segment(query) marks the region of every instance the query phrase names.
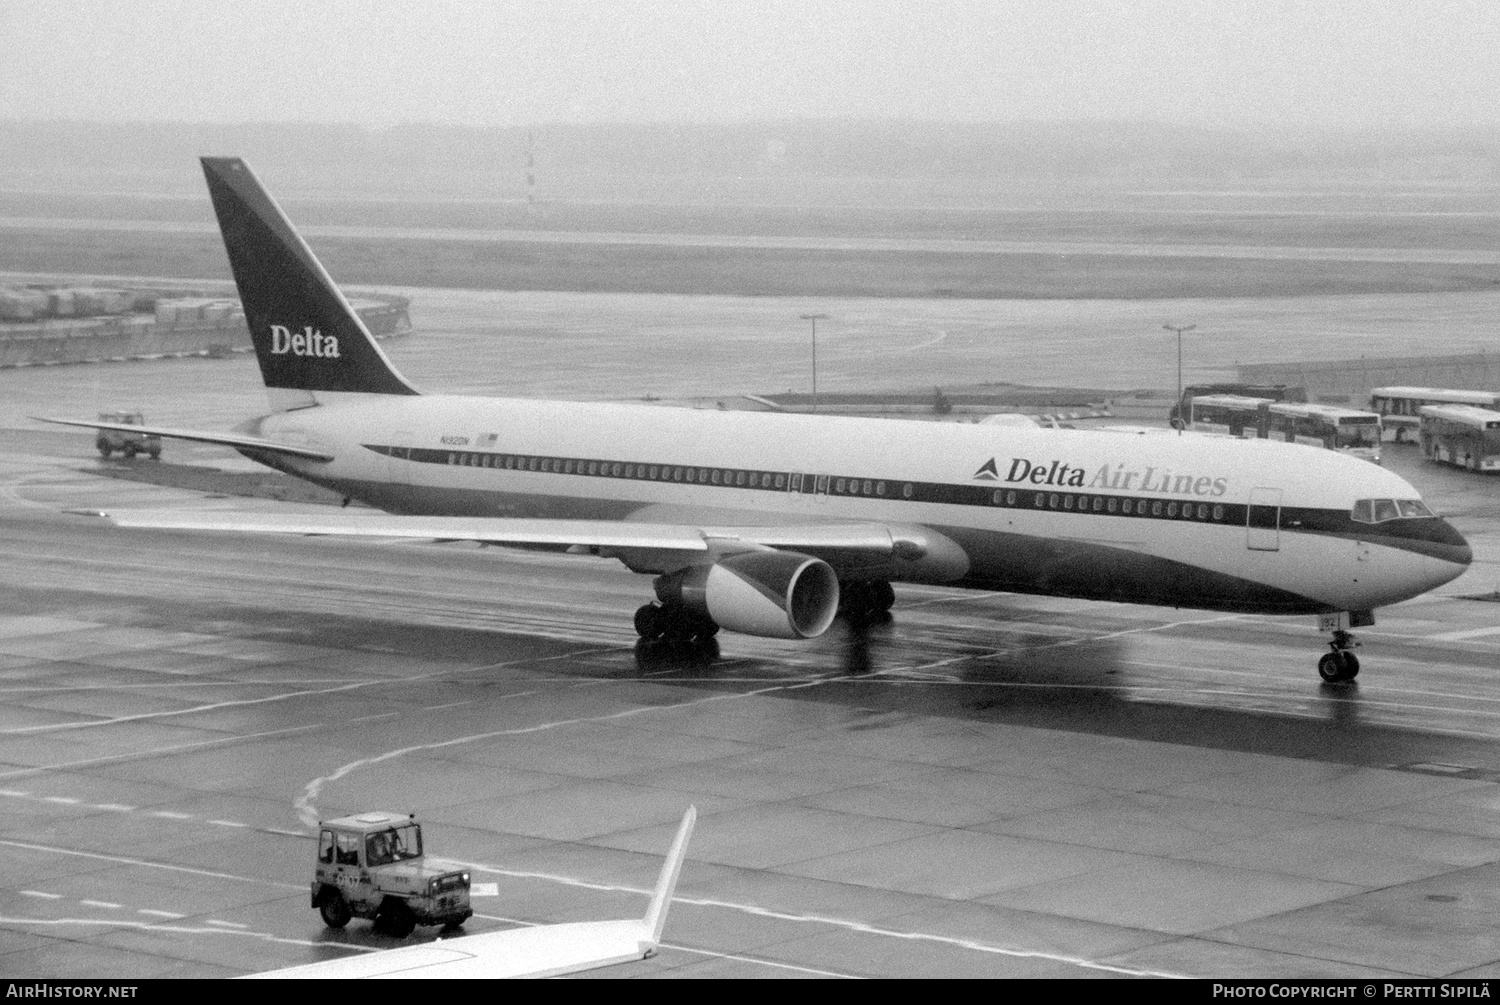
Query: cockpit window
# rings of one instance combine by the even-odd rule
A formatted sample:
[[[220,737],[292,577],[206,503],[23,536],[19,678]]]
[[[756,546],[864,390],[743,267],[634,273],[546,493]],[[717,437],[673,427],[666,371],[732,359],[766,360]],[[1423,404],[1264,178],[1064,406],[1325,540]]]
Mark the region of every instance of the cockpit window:
[[[1395,500],[1391,499],[1364,499],[1356,502],[1352,508],[1351,519],[1357,522],[1368,523],[1380,523],[1395,519],[1410,518],[1428,518],[1434,515],[1422,500],[1412,499]]]

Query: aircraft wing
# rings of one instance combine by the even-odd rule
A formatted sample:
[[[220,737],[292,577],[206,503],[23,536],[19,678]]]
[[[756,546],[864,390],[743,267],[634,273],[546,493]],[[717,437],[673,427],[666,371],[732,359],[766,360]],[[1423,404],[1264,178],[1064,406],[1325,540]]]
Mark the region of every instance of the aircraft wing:
[[[321,461],[329,461],[333,459],[332,455],[324,451],[231,433],[206,432],[91,420],[77,420],[42,417],[31,417],[37,421],[93,429],[107,430],[140,435],[149,435],[242,448],[259,450]]]
[[[696,808],[690,806],[684,815],[658,880],[645,917],[638,919],[570,923],[523,928],[465,936],[250,975],[254,978],[335,979],[391,978],[535,978],[557,976],[650,957],[656,953],[696,816]]]
[[[88,511],[86,515],[102,515],[121,527],[210,531],[388,538],[411,538],[596,551],[630,549],[706,552],[762,547],[795,549],[813,552],[857,552],[887,555],[900,550],[918,530],[869,523],[731,527],[616,521],[391,515],[387,513],[330,509],[328,513],[240,513],[221,511],[153,510]]]

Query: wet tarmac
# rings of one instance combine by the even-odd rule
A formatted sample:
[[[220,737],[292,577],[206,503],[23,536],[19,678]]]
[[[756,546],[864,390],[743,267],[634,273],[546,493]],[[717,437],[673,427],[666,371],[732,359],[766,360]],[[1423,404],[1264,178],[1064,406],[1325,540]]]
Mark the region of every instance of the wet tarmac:
[[[428,847],[494,885],[468,929],[638,914],[683,807],[696,803],[701,815],[660,956],[600,976],[1500,976],[1500,605],[1476,599],[1500,588],[1500,482],[1428,465],[1400,446],[1387,455],[1475,544],[1472,571],[1434,594],[1380,612],[1378,626],[1361,632],[1364,671],[1354,686],[1321,685],[1313,669],[1322,641],[1309,619],[1279,619],[903,587],[891,622],[802,644],[723,635],[714,651],[639,649],[629,622],[650,584],[608,561],[414,542],[380,544],[127,531],[64,510],[130,506],[276,506],[97,477],[86,436],[8,431],[0,434],[0,799],[7,812],[0,840],[0,971],[17,976],[229,976],[394,944],[359,922],[330,934],[307,903],[315,819],[367,808],[417,811],[429,824]],[[178,460],[214,463],[228,455],[183,446]]]

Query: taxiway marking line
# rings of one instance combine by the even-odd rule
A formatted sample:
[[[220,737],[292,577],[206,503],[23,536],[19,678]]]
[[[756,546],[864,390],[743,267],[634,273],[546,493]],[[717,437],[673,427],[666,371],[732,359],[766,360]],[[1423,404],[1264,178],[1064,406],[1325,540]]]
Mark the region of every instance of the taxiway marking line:
[[[1500,696],[1452,693],[1416,688],[1400,688],[1360,681],[1361,693],[1378,692],[1393,695],[1412,695],[1430,698],[1450,698],[1462,703],[1479,702],[1500,703]],[[1271,675],[1242,670],[1232,670],[1218,667],[1196,666],[1140,660],[1121,660],[1122,664],[1136,666],[1239,677],[1264,678]],[[1453,711],[1466,711],[1460,708]]]
[[[0,687],[0,694],[96,692],[100,691],[123,692],[138,690],[170,688],[175,689],[215,687],[227,688],[240,687],[270,687],[285,686],[289,683],[299,685],[331,683],[345,678],[311,678],[302,680],[261,681],[240,679],[186,680],[177,679],[159,682],[131,684],[67,685],[27,685]],[[176,652],[168,648],[166,652]]]
[[[151,720],[285,701],[297,698],[334,694],[380,685],[405,684],[449,675],[474,673],[571,658],[602,652],[618,651],[621,646],[597,646],[553,656],[527,658],[459,669],[442,669],[412,677],[365,679],[327,688],[295,691],[253,699],[240,699],[195,706],[169,711],[144,713],[80,722],[64,723],[0,730],[0,735],[30,735],[98,727],[145,720]],[[15,776],[19,772],[1,773],[0,778]]]
[[[245,829],[254,829],[284,834],[301,838],[307,836],[300,832],[281,831],[275,828],[256,828],[247,823],[219,818],[206,819],[189,814],[172,811],[146,811],[145,815],[165,819],[201,822],[222,827]],[[118,812],[138,812],[140,808],[121,804],[89,804],[75,798],[67,801],[85,810],[106,810]],[[17,798],[41,801],[59,801],[52,798],[36,796],[27,792],[16,790],[0,790],[0,798]]]
[[[20,894],[26,896],[45,899],[61,899],[63,895],[41,891],[27,890],[20,890]]]
[[[222,879],[292,890],[306,891],[306,884],[294,884],[202,869],[123,856],[110,855],[5,839],[0,839],[1,846],[138,866],[188,874],[209,878]]]
[[[324,786],[362,768],[417,752],[440,749],[502,736],[525,735],[580,724],[604,722],[646,714],[688,708],[707,703],[823,685],[834,679],[848,679],[843,675],[834,677],[779,683],[773,686],[748,691],[716,694],[667,705],[641,705],[602,715],[579,717],[490,731],[394,749],[375,756],[346,763],[328,775],[320,776],[310,781],[293,804],[304,824],[310,828],[316,827],[321,817],[314,802]],[[549,660],[568,658],[576,653],[545,658]],[[584,681],[579,686],[593,686],[602,682]]]
[[[369,686],[375,683],[391,683],[387,681],[362,680],[330,688],[288,692],[260,698],[234,700],[190,707],[171,711],[143,713],[87,721],[24,727],[0,731],[0,735],[30,735],[115,725],[137,721],[158,719],[209,712],[227,708],[250,706],[289,700],[296,698],[337,693]]]
[[[917,942],[930,942],[989,954],[1021,959],[1039,959],[1076,966],[1081,968],[1130,976],[1181,979],[1189,979],[1189,975],[1109,964],[1065,954],[1010,948],[957,937],[887,928],[854,920],[814,914],[795,913],[717,899],[688,897],[680,895],[674,896],[674,902],[724,909],[777,920],[834,927],[857,933]],[[516,878],[537,879],[600,892],[629,893],[649,897],[654,891],[623,885],[600,883],[554,874],[503,869],[481,863],[452,860],[473,870],[491,872]],[[501,920],[513,920],[486,915]]]
[[[123,905],[117,903],[100,901],[89,899],[82,899],[78,902],[85,906],[109,909],[121,909]]]
[[[707,957],[742,962],[821,977],[852,980],[860,980],[867,979],[859,975],[833,971],[738,954],[718,952],[674,943],[660,942],[659,947]]]
[[[174,745],[142,751],[135,751],[49,765],[34,766],[0,773],[0,778],[9,778],[71,770],[77,768],[199,749],[274,736],[306,731],[321,728],[325,724],[314,724],[250,734],[240,734],[203,741]],[[135,808],[112,804],[102,804],[96,808],[130,810]],[[7,794],[9,790],[0,790],[0,795]]]
[[[1480,637],[1500,634],[1500,626],[1491,626],[1482,628],[1448,632],[1426,636],[1429,640],[1452,641],[1463,641]]]
[[[1014,646],[1001,648],[982,653],[969,653],[915,666],[873,671],[862,676],[871,677],[903,672],[924,671],[971,661],[988,659],[1004,655],[1023,652],[1035,652],[1055,648],[1086,644],[1136,634],[1154,633],[1181,627],[1240,620],[1243,615],[1225,615],[1209,618],[1182,620],[1154,625],[1126,629],[1094,635],[1063,639],[1036,646]]]
[[[716,694],[668,705],[641,706],[603,715],[574,718],[478,734],[397,749],[343,765],[332,774],[311,780],[294,804],[303,820],[312,828],[320,819],[314,802],[324,785],[363,767],[422,750],[438,749],[497,736],[530,734],[569,725],[610,721],[655,712],[669,712],[714,702],[820,686],[835,682],[857,681],[861,678],[839,675],[780,683],[774,686],[726,694]],[[885,929],[855,920],[774,911],[754,905],[678,896],[678,901],[791,921],[831,925],[848,931],[909,940],[937,942],[971,950],[1018,958],[1044,959],[1088,969],[1133,976],[1180,977],[1184,975],[1112,965],[1066,955],[1008,948],[936,934]],[[530,878],[601,891],[628,892],[649,896],[651,892],[631,887],[597,883],[553,874],[510,870],[477,863],[446,859],[471,868],[519,878]]]
[[[329,947],[367,953],[380,951],[375,948],[349,943],[334,943],[276,936],[270,933],[213,926],[199,927],[111,918],[71,918],[49,919],[0,916],[0,925],[12,927],[27,927],[100,926],[187,935],[207,934],[240,936],[280,944],[317,948]]]

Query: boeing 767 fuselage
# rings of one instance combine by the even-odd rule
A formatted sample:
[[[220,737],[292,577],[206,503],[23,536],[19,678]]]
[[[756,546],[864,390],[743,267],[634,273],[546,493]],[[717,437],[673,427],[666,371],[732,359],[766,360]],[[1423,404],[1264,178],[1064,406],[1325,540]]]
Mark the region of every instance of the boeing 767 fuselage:
[[[1373,623],[1373,610],[1420,594],[1460,576],[1472,558],[1468,544],[1405,480],[1378,466],[1329,450],[1293,444],[1187,434],[1034,428],[419,394],[391,364],[300,236],[242,160],[206,158],[202,162],[273,410],[234,435],[162,429],[159,434],[228,444],[257,461],[378,507],[385,515],[331,511],[324,516],[120,511],[110,516],[122,526],[459,539],[616,556],[634,571],[654,575],[656,600],[637,611],[636,627],[646,639],[703,638],[722,628],[763,636],[806,638],[823,633],[841,608],[855,614],[889,608],[899,582],[1255,613],[1318,615],[1334,639],[1318,666],[1326,681],[1349,681],[1358,671],[1349,628]]]

